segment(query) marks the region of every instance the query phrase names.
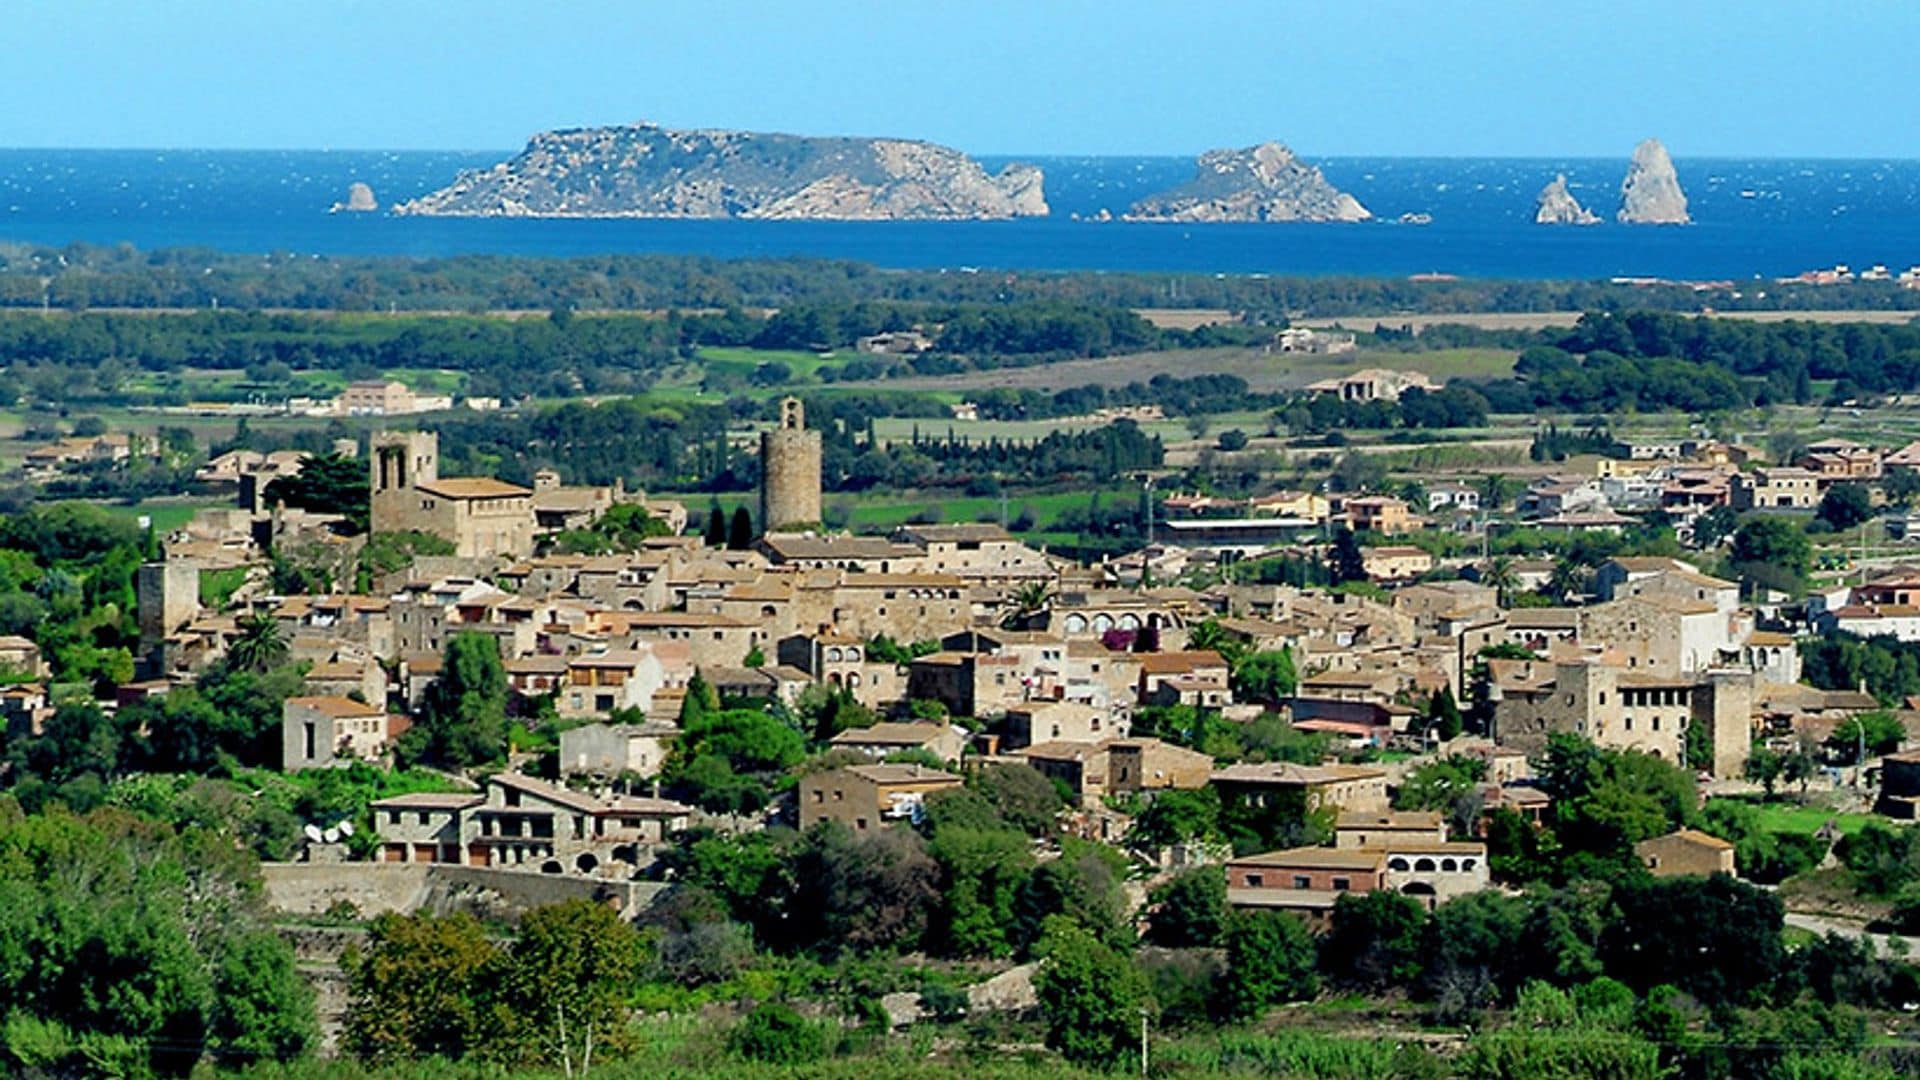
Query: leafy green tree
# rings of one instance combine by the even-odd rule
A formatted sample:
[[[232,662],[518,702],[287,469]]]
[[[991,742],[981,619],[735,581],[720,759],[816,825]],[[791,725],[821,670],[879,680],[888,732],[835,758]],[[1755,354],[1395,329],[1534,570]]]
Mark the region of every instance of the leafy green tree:
[[[267,485],[265,496],[269,504],[284,501],[289,507],[322,514],[344,515],[357,531],[364,532],[367,528],[370,509],[370,478],[366,464],[354,458],[329,453],[304,457],[299,473],[277,478]]]
[[[313,997],[288,945],[273,930],[262,929],[234,933],[224,940],[213,964],[212,1006],[208,1023],[209,1046],[216,1057],[250,1064],[267,1061],[287,1062],[298,1057],[319,1040]]]
[[[1064,919],[1117,948],[1129,944],[1133,928],[1127,917],[1129,905],[1124,886],[1128,865],[1125,856],[1104,845],[1069,839],[1063,842],[1061,856],[1041,863],[1022,883],[1015,900],[1015,933],[1019,944],[1032,948],[1050,926]]]
[[[1277,1003],[1311,998],[1318,990],[1315,940],[1301,920],[1292,913],[1256,910],[1236,913],[1229,918],[1226,932],[1227,970],[1219,988],[1223,1013],[1238,1019],[1251,1019]]]
[[[1171,789],[1158,793],[1137,817],[1128,835],[1129,842],[1150,850],[1168,847],[1174,844],[1217,838],[1219,829],[1220,802],[1217,790],[1210,786],[1196,789]]]
[[[1241,698],[1268,703],[1275,703],[1293,694],[1299,682],[1291,652],[1283,649],[1255,652],[1245,656],[1232,668],[1231,679],[1233,690]]]
[[[1423,904],[1411,897],[1383,890],[1364,894],[1342,893],[1335,902],[1329,932],[1321,946],[1322,970],[1335,981],[1361,989],[1377,992],[1396,986],[1407,987],[1418,977],[1426,914]]]
[[[1708,1006],[1737,1005],[1755,1000],[1782,972],[1786,954],[1782,939],[1784,908],[1779,896],[1725,875],[1680,877],[1623,882],[1613,897],[1621,916],[1602,939],[1602,954],[1609,973],[1630,986],[1643,989],[1670,982]]]
[[[1527,939],[1530,905],[1526,900],[1489,891],[1461,897],[1437,907],[1430,918],[1424,949],[1419,990],[1450,1017],[1476,1012],[1510,999],[1523,977],[1532,971],[1537,947]]]
[[[1872,519],[1873,507],[1869,491],[1864,485],[1850,482],[1835,484],[1828,488],[1822,498],[1815,516],[1836,531],[1845,531]]]
[[[971,788],[980,793],[1008,824],[1037,838],[1054,832],[1055,821],[1064,804],[1058,789],[1044,776],[1030,766],[1022,764],[990,764],[970,776],[968,781]]]
[[[363,1061],[386,1062],[437,1056],[457,1060],[486,1046],[496,1033],[495,1018],[487,1007],[489,992],[502,973],[504,957],[475,919],[461,912],[441,917],[423,913],[409,916],[386,914],[373,921],[364,950],[345,959],[350,999],[343,1032],[346,1045]]]
[[[1131,1059],[1135,1051],[1140,1012],[1148,1002],[1145,979],[1128,958],[1083,929],[1065,921],[1050,924],[1039,948],[1045,963],[1033,979],[1048,1043],[1072,1063],[1097,1068],[1118,1068]]]
[[[507,749],[507,680],[496,637],[468,630],[451,636],[446,646],[441,672],[426,692],[418,723],[402,736],[396,755],[405,763],[427,763],[456,768],[465,768],[501,760]]]
[[[709,755],[725,760],[734,771],[741,773],[780,772],[799,763],[806,755],[806,743],[799,733],[776,717],[754,709],[732,709],[699,715],[685,722],[677,739],[674,757],[669,763],[669,773],[674,774],[681,764]]]
[[[919,834],[907,828],[888,828],[857,836],[838,822],[827,822],[809,831],[795,861],[797,938],[830,955],[846,949],[862,952],[878,949],[915,950],[927,932],[928,914],[937,901],[940,870]]]
[[[1884,755],[1898,750],[1907,735],[1904,726],[1894,714],[1884,709],[1850,717],[1838,724],[1825,742],[1826,751],[1833,757],[1847,763],[1858,762],[1862,743],[1868,756]]]
[[[1227,929],[1229,910],[1227,904],[1225,877],[1218,866],[1200,866],[1181,872],[1149,893],[1149,941],[1168,948],[1209,947],[1219,945]]]
[[[1753,517],[1742,523],[1733,536],[1729,559],[1735,573],[1752,585],[1789,592],[1800,592],[1811,565],[1812,547],[1804,532],[1793,522],[1776,517]]]
[[[1776,787],[1784,769],[1785,759],[1783,755],[1763,745],[1756,745],[1750,752],[1743,769],[1745,778],[1761,784],[1768,799],[1776,795]]]
[[[942,822],[934,828],[928,848],[943,872],[928,937],[944,955],[963,957],[1005,957],[1013,952],[1015,907],[1021,889],[1034,866],[1030,839],[1018,830],[1002,827],[977,827],[959,822]],[[977,798],[974,792],[955,793]]]
[[[637,931],[605,904],[577,899],[531,909],[521,920],[517,936],[504,961],[499,985],[492,991],[504,1006],[495,1011],[508,1025],[502,1038],[528,1058],[560,1063],[568,1075],[587,1072],[596,1053],[605,1054],[619,1047],[627,1018],[626,998],[639,966],[642,949]]]

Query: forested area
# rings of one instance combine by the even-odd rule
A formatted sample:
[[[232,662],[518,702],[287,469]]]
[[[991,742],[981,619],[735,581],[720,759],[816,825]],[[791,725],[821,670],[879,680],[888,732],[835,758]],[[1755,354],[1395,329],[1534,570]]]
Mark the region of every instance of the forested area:
[[[1376,315],[1382,312],[1435,313],[1652,309],[1665,311],[1920,309],[1920,296],[1889,281],[1818,287],[1774,282],[1765,290],[1595,282],[1036,271],[890,270],[853,262],[810,259],[722,260],[705,256],[617,255],[565,258],[489,255],[430,258],[228,254],[195,247],[155,250],[75,244],[57,248],[14,244],[0,247],[0,306],[194,308],[386,311],[548,310],[569,305],[582,310],[700,309],[887,300],[994,304],[1022,301],[1058,301],[1124,308],[1177,306],[1242,311],[1259,317]]]
[[[1528,412],[1543,408],[1596,411],[1676,409],[1697,412],[1769,403],[1807,403],[1814,398],[1814,380],[1833,382],[1828,398],[1835,402],[1920,388],[1920,328],[1910,324],[1824,323],[1796,320],[1768,323],[1636,311],[1623,314],[1589,311],[1570,332],[1540,331],[1541,344],[1522,351],[1512,379],[1477,384],[1495,412]]]

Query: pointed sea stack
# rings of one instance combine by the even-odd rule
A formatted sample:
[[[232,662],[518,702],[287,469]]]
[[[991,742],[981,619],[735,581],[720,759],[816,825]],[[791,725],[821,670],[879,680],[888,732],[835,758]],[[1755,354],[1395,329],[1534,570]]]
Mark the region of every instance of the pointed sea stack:
[[[1666,149],[1658,139],[1649,138],[1636,147],[1621,189],[1621,205],[1617,215],[1618,222],[1629,224],[1691,224],[1686,196],[1680,187],[1674,167]]]
[[[1583,226],[1600,224],[1600,217],[1581,205],[1570,192],[1565,175],[1561,173],[1539,193],[1536,206],[1535,223],[1545,225],[1572,225]]]

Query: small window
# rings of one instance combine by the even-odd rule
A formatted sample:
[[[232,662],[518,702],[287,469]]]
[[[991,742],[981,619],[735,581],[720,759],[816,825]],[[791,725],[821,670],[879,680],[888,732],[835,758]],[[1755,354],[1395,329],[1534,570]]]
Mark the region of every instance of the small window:
[[[1311,880],[1310,876],[1304,875],[1295,875],[1293,878],[1293,888],[1299,890],[1311,889]]]
[[[1258,873],[1248,873],[1245,877],[1247,887],[1254,888],[1262,887],[1264,879],[1262,874]]]
[[[1350,879],[1345,877],[1335,877],[1331,879],[1332,889],[1337,892],[1342,892],[1349,891],[1351,886]]]

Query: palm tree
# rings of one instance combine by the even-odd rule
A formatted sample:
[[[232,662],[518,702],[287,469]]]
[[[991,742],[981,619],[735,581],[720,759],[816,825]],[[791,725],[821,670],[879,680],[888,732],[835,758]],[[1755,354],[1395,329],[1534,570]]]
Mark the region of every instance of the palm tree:
[[[1481,583],[1495,589],[1498,604],[1503,607],[1509,606],[1512,595],[1518,584],[1518,576],[1514,567],[1514,560],[1509,556],[1498,556],[1491,560],[1482,575]]]
[[[1562,601],[1583,596],[1586,590],[1587,576],[1585,568],[1568,558],[1560,558],[1555,562],[1547,583],[1547,591],[1557,601]]]
[[[285,633],[276,619],[266,614],[256,614],[243,617],[237,621],[238,634],[229,648],[228,661],[232,667],[263,673],[283,664],[288,657],[288,645]]]
[[[1482,508],[1488,511],[1496,511],[1505,503],[1511,494],[1512,482],[1502,473],[1489,473],[1483,476],[1481,484]]]
[[[1031,618],[1049,609],[1053,597],[1051,584],[1044,581],[1031,581],[1017,587],[1008,597],[1012,607],[1003,620],[1003,626],[1011,628],[1023,625]]]

